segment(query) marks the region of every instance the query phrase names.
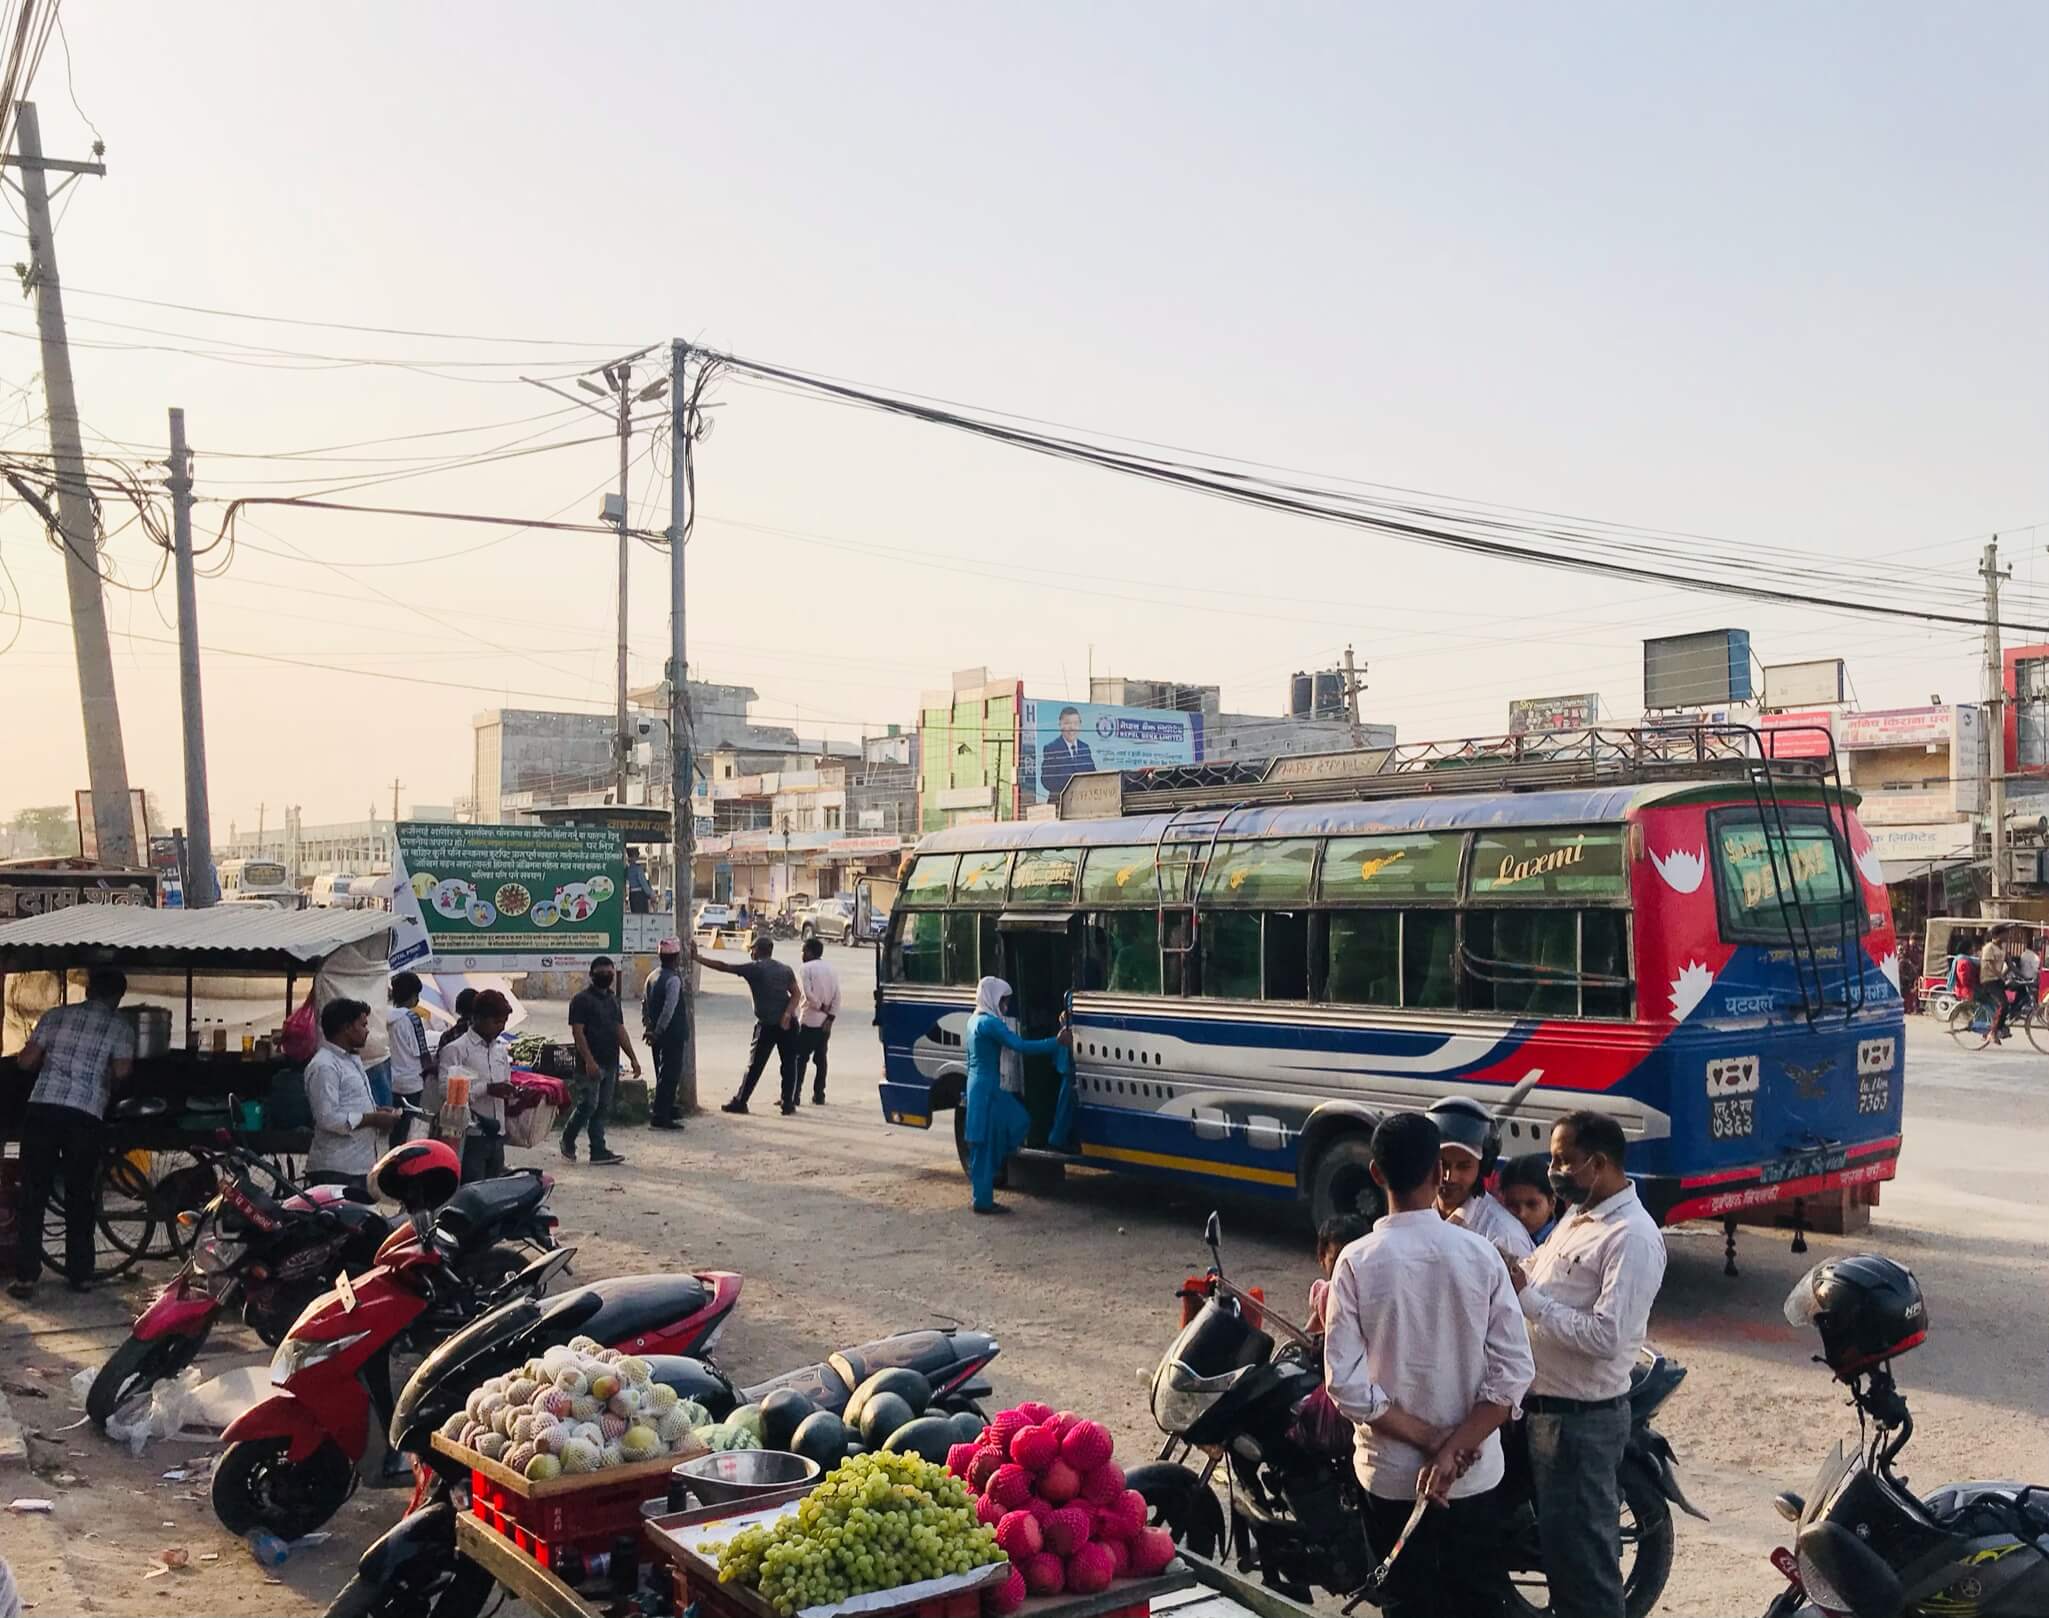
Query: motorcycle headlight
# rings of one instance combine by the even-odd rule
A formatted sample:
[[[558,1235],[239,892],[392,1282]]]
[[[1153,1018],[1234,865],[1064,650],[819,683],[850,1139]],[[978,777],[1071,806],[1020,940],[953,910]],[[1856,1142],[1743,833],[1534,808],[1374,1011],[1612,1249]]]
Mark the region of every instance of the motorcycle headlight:
[[[1249,1367],[1240,1367],[1214,1377],[1201,1377],[1180,1360],[1169,1359],[1162,1362],[1154,1378],[1152,1392],[1152,1409],[1157,1425],[1170,1436],[1184,1434],[1243,1376]]]
[[[217,1231],[208,1231],[197,1240],[192,1253],[192,1262],[195,1270],[204,1275],[219,1275],[233,1268],[241,1256],[243,1244],[231,1239],[224,1240]]]
[[[299,1373],[346,1351],[367,1338],[370,1334],[364,1331],[325,1341],[315,1341],[288,1337],[278,1349],[272,1363],[270,1379],[274,1385],[283,1386]]]

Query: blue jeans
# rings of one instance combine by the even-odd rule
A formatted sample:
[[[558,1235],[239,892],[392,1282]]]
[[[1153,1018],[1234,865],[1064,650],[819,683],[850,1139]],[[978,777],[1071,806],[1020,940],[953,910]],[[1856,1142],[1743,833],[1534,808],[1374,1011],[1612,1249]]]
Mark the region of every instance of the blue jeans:
[[[1554,1413],[1525,1412],[1533,1488],[1553,1618],[1625,1618],[1621,1569],[1619,1472],[1631,1430],[1632,1414],[1625,1401],[1603,1409]]]
[[[597,1077],[579,1076],[574,1082],[574,1104],[562,1137],[562,1149],[565,1155],[573,1156],[577,1134],[587,1126],[589,1149],[594,1159],[607,1153],[605,1117],[612,1105],[618,1074],[618,1065],[616,1061],[599,1067]]]

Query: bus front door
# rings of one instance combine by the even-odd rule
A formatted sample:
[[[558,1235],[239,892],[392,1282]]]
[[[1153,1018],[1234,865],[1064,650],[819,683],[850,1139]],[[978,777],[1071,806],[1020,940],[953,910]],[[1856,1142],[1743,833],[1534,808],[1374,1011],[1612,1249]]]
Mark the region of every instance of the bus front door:
[[[1006,962],[1011,969],[1014,1003],[1022,1034],[1029,1039],[1047,1039],[1058,1031],[1059,1019],[1076,984],[1076,921],[1049,915],[1018,926],[1008,916],[1000,923]],[[1032,1120],[1028,1144],[1039,1148],[1048,1144],[1062,1080],[1052,1056],[1024,1057],[1024,1101]]]

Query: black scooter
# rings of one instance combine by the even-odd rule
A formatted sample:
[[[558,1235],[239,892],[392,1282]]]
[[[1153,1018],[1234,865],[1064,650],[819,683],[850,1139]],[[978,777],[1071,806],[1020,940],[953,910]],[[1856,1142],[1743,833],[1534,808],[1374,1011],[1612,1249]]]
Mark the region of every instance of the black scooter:
[[[417,1369],[397,1403],[389,1437],[394,1449],[411,1455],[422,1477],[413,1510],[364,1553],[355,1576],[328,1608],[329,1618],[476,1618],[490,1599],[495,1582],[488,1572],[456,1551],[454,1520],[468,1508],[468,1472],[431,1447],[431,1437],[480,1382],[581,1335],[609,1343],[670,1337],[667,1326],[704,1312],[704,1284],[692,1276],[613,1277],[556,1297],[510,1302],[444,1342]],[[879,1369],[905,1367],[919,1371],[934,1389],[933,1409],[982,1413],[980,1402],[992,1393],[981,1373],[1001,1349],[992,1335],[965,1329],[906,1331],[741,1389],[706,1359],[677,1354],[645,1354],[655,1380],[704,1405],[715,1420],[784,1387],[802,1392],[817,1408],[840,1414],[857,1385]],[[722,1314],[703,1335],[695,1353],[707,1353],[723,1324]]]
[[[1125,1481],[1148,1502],[1151,1519],[1201,1556],[1236,1555],[1239,1567],[1295,1601],[1308,1603],[1316,1586],[1344,1598],[1362,1593],[1379,1559],[1368,1546],[1350,1444],[1320,1446],[1302,1421],[1306,1404],[1323,1386],[1321,1347],[1258,1298],[1224,1279],[1219,1218],[1212,1213],[1205,1233],[1213,1264],[1186,1302],[1199,1305],[1154,1372],[1152,1414],[1169,1439],[1157,1462],[1132,1469]],[[1625,1604],[1629,1618],[1646,1618],[1668,1580],[1674,1551],[1671,1505],[1705,1521],[1682,1493],[1670,1444],[1649,1422],[1687,1373],[1664,1357],[1649,1352],[1632,1375],[1633,1428],[1621,1476]],[[1518,1430],[1504,1435],[1510,1566],[1517,1610],[1534,1618],[1549,1609],[1528,1470]],[[1232,1511],[1228,1524],[1211,1484],[1224,1466]]]

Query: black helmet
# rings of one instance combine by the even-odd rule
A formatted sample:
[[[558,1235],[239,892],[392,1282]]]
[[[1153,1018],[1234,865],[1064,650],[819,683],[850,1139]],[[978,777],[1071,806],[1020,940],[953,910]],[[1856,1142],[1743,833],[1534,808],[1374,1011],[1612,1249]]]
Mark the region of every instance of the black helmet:
[[[1443,1145],[1463,1148],[1479,1159],[1479,1179],[1484,1182],[1494,1170],[1500,1147],[1499,1129],[1491,1114],[1480,1103],[1465,1097],[1452,1095],[1429,1107],[1427,1114],[1437,1126]]]
[[[1926,1336],[1928,1321],[1922,1292],[1911,1270],[1896,1262],[1877,1255],[1860,1255],[1820,1263],[1798,1282],[1786,1300],[1785,1313],[1790,1324],[1815,1326],[1821,1337],[1824,1363],[1845,1382],[1918,1345]]]

